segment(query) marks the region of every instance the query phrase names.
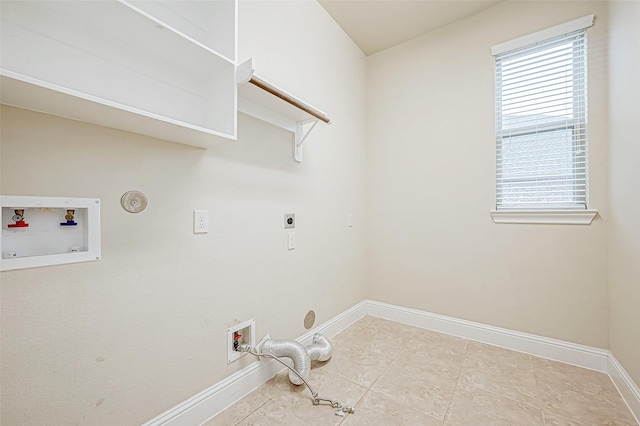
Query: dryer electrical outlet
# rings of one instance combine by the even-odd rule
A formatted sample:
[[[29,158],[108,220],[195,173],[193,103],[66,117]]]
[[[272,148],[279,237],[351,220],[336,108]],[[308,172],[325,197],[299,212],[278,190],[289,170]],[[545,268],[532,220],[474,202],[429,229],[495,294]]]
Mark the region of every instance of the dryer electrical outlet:
[[[288,213],[284,214],[284,228],[286,229],[290,229],[295,228],[295,214],[293,213]]]

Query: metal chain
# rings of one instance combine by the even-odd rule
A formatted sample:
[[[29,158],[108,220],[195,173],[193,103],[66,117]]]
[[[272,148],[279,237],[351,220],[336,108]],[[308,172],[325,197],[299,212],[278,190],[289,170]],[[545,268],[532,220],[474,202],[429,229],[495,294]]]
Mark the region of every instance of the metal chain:
[[[309,390],[312,396],[312,401],[314,405],[320,405],[322,401],[327,403],[337,410],[335,414],[339,416],[343,416],[347,413],[351,414],[355,414],[355,408],[351,406],[344,406],[338,401],[329,398],[325,398],[318,396],[318,393],[314,391],[306,379],[294,368],[289,365],[278,357],[272,354],[256,352],[253,348],[248,345],[241,345],[235,350],[242,352],[247,352],[259,358],[262,357],[270,358],[275,360],[296,374],[303,382]]]

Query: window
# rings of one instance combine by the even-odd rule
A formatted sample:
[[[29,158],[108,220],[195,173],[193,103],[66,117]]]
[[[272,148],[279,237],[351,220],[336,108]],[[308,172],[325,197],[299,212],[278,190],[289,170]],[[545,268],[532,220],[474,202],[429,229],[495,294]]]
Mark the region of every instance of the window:
[[[593,23],[593,15],[494,47],[496,70],[496,210],[514,210],[587,209],[588,182],[586,116],[586,28]]]

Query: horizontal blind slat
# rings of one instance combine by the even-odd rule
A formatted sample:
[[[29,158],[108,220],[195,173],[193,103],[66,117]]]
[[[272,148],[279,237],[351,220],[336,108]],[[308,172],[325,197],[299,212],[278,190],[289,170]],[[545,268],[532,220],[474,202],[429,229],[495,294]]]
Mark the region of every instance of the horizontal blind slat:
[[[496,196],[498,209],[519,207],[554,208],[560,207],[586,208],[587,185],[586,102],[586,38],[584,29],[496,56]]]

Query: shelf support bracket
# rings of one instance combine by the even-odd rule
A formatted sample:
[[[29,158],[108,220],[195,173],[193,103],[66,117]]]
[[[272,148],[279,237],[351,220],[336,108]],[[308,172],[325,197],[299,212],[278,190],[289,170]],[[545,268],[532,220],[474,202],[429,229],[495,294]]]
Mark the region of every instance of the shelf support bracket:
[[[301,162],[303,158],[303,144],[310,133],[315,127],[319,121],[329,124],[331,120],[325,113],[315,108],[269,82],[255,75],[252,65],[252,60],[250,59],[237,65],[235,78],[238,85],[238,110],[272,124],[293,133],[293,156],[296,161]]]
[[[318,122],[318,120],[314,120],[311,122],[297,122],[296,127],[294,145],[294,157],[296,161],[301,162],[303,158],[303,144],[307,137],[311,132]],[[305,132],[305,124],[312,124]]]

